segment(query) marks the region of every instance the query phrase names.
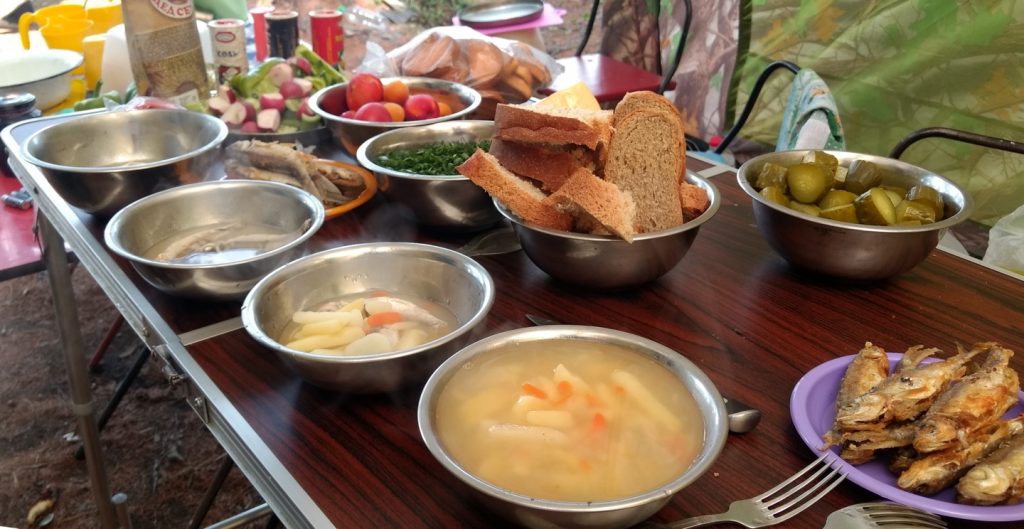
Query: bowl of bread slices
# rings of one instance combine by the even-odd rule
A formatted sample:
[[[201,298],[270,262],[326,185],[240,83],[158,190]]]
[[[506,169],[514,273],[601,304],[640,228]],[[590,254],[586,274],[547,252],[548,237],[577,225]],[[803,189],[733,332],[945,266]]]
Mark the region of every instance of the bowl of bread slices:
[[[585,88],[574,87],[569,97],[557,94],[534,105],[497,105],[490,152],[477,151],[457,170],[492,195],[499,212],[510,220],[528,257],[543,271],[560,281],[601,289],[616,289],[639,285],[657,279],[675,267],[691,246],[701,225],[717,213],[721,195],[709,181],[685,171],[685,139],[680,114],[669,100],[652,92],[629,93],[612,111],[602,110]]]

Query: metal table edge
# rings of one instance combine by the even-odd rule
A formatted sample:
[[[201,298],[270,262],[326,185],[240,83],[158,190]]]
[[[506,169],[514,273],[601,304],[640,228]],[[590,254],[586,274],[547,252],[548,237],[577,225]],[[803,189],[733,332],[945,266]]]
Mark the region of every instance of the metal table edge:
[[[282,522],[289,528],[309,527],[330,529],[335,527],[215,384],[182,344],[176,333],[169,327],[96,239],[85,229],[71,207],[61,199],[40,171],[20,159],[18,145],[10,131],[19,125],[55,118],[49,116],[21,122],[6,128],[0,133],[0,139],[10,150],[9,162],[12,172],[33,195],[39,212],[44,214],[98,284],[143,342],[152,349],[169,355],[164,360],[183,371],[212,409],[206,426]]]

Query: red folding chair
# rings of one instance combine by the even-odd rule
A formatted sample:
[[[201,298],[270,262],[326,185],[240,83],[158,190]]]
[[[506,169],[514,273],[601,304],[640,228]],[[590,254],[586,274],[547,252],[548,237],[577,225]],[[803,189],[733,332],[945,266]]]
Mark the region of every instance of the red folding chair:
[[[681,58],[689,31],[692,15],[691,0],[683,0],[686,10],[680,41],[669,67],[662,73],[653,73],[628,63],[623,62],[602,54],[583,54],[592,32],[600,4],[600,0],[594,0],[583,38],[573,57],[558,60],[565,70],[552,81],[552,85],[538,91],[542,94],[547,95],[581,81],[586,85],[600,103],[613,103],[621,99],[629,92],[640,91],[654,91],[660,94],[676,85],[672,78]]]

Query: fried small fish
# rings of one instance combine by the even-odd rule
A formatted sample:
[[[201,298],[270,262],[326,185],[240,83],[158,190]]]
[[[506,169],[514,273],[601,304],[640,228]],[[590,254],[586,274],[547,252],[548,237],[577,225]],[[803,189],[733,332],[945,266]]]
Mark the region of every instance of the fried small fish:
[[[853,359],[847,368],[841,381],[836,398],[836,407],[837,411],[853,402],[857,398],[865,394],[888,377],[889,363],[886,352],[881,348],[867,341],[864,346]],[[843,431],[838,424],[834,424],[832,430],[823,436],[827,447],[843,443]],[[848,451],[844,449],[843,459],[852,462],[856,461],[863,462],[869,460],[873,455],[870,451],[866,453],[859,453],[855,450]]]
[[[999,421],[975,432],[968,438],[964,448],[956,447],[928,454],[912,463],[898,478],[897,484],[901,489],[924,495],[932,495],[949,486],[959,479],[975,464],[998,448],[1006,440],[1015,435],[1024,431],[1024,414],[1013,419]]]
[[[981,351],[977,355],[985,357],[980,369],[962,379],[939,397],[924,415],[913,441],[913,446],[918,452],[927,453],[959,446],[971,433],[996,420],[1017,403],[1020,386],[1017,373],[1008,365],[1014,352],[991,342],[977,344],[971,349]]]
[[[960,350],[957,355],[942,361],[906,369],[885,379],[866,394],[857,398],[838,409],[835,424],[841,431],[880,430],[894,422],[905,422],[913,419],[929,408],[936,399],[949,387],[952,382],[961,378],[966,372],[965,364],[980,350],[964,351]]]
[[[975,505],[1014,504],[1020,502],[1024,496],[1024,434],[1017,434],[1005,442],[996,450],[971,469],[957,484],[957,502]]]

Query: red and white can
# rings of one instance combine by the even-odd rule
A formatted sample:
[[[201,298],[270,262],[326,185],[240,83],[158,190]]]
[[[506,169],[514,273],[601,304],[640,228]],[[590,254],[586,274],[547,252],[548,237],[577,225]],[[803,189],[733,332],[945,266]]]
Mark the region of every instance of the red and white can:
[[[344,38],[342,25],[343,14],[335,10],[322,9],[310,11],[309,14],[313,51],[329,64],[336,65],[340,63],[344,45]]]
[[[235,75],[248,73],[248,60],[245,47],[245,22],[237,19],[217,19],[208,23],[210,31],[218,84],[226,83]]]

